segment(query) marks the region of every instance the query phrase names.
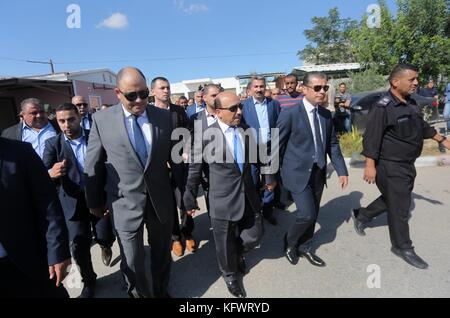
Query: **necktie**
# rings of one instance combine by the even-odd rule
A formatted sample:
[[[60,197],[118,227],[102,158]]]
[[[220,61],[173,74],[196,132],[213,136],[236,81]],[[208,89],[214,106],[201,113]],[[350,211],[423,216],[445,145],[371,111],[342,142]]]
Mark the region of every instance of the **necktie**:
[[[134,144],[135,151],[139,158],[143,166],[144,167],[145,167],[147,160],[148,155],[147,153],[147,149],[143,133],[137,121],[137,120],[139,116],[135,115],[132,115],[132,122],[133,130],[135,145]]]
[[[238,165],[241,172],[242,173],[243,172],[244,164],[244,156],[242,146],[238,136],[239,132],[235,127],[234,129],[234,137],[233,142],[234,152],[234,156],[235,160]]]
[[[325,165],[325,157],[323,144],[322,139],[320,133],[320,127],[318,118],[317,113],[317,108],[314,108],[313,112],[315,137],[316,145],[316,154],[317,164],[320,169],[323,169]]]

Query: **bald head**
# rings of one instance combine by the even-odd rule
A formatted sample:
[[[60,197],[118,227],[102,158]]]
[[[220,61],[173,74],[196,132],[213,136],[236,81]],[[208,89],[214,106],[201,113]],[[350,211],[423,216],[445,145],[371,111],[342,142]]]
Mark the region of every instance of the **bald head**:
[[[129,83],[130,81],[134,82],[141,81],[146,82],[146,79],[144,74],[138,68],[132,67],[125,67],[120,70],[117,75],[117,86],[119,89],[123,86],[124,82],[125,82]]]
[[[239,124],[242,116],[242,111],[240,102],[240,98],[234,93],[226,91],[218,94],[214,102],[216,113],[220,121],[230,126],[235,126]]]
[[[147,86],[146,79],[142,72],[138,69],[134,67],[127,67],[120,70],[117,76],[117,87],[115,88],[115,92],[117,97],[121,103],[129,112],[133,114],[138,115],[142,114],[145,110],[148,103],[149,90]]]

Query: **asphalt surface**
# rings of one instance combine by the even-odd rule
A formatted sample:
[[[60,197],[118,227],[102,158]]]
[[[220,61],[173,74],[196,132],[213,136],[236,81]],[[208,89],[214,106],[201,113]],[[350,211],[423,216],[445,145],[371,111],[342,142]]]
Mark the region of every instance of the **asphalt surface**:
[[[315,251],[328,265],[322,269],[311,265],[303,258],[294,267],[283,256],[282,237],[294,218],[295,204],[290,205],[285,211],[276,210],[277,226],[265,223],[265,233],[260,247],[248,253],[246,257],[250,272],[242,279],[248,298],[360,297],[450,297],[450,197],[450,167],[417,168],[418,175],[415,184],[411,211],[410,232],[417,254],[429,263],[429,268],[425,270],[416,269],[391,253],[386,214],[373,221],[364,238],[355,233],[350,215],[350,209],[367,205],[380,194],[375,186],[364,183],[362,179],[363,169],[349,169],[350,183],[347,189],[343,190],[338,187],[336,174],[332,173],[324,193],[314,240]],[[169,292],[172,297],[189,298],[209,297],[214,298],[233,298],[228,292],[218,268],[209,220],[205,212],[204,199],[200,198],[201,212],[195,218],[194,236],[200,243],[200,248],[195,254],[187,253],[181,258],[174,257]],[[96,297],[127,297],[119,268],[120,260],[118,246],[116,242],[113,247],[113,261],[110,267],[103,266],[98,245],[92,247],[94,268],[98,275]],[[72,297],[78,297],[82,287],[77,273],[72,273],[64,283]],[[147,268],[150,269],[149,256],[150,249],[147,245]]]

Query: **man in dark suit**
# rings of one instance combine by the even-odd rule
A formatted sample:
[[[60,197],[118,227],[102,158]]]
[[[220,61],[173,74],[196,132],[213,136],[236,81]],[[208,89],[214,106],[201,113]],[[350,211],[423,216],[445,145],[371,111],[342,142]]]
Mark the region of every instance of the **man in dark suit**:
[[[209,84],[204,87],[203,93],[205,104],[206,106],[203,111],[196,113],[190,117],[188,127],[190,131],[191,137],[191,147],[196,140],[202,140],[203,135],[206,129],[210,126],[217,122],[217,118],[214,103],[215,99],[222,89],[219,85],[215,84]],[[208,167],[206,164],[203,168],[201,183],[204,194],[206,206],[208,211],[210,206],[209,203],[209,198],[208,191],[209,187],[208,174]]]
[[[106,215],[99,219],[91,215],[86,205],[86,200],[84,190],[84,164],[88,139],[88,131],[83,129],[80,124],[81,118],[75,105],[68,103],[56,107],[56,119],[62,132],[56,136],[47,140],[43,160],[44,164],[48,170],[51,178],[56,182],[60,201],[63,209],[69,236],[69,240],[72,254],[79,268],[84,285],[80,298],[94,298],[96,283],[96,276],[92,264],[90,251],[93,234],[102,251],[102,261],[107,267],[111,261],[112,253],[111,247],[115,239],[113,232],[109,215]]]
[[[85,166],[85,176],[87,204],[93,214],[101,217],[107,207],[112,217],[113,225],[117,235],[122,258],[121,269],[125,279],[130,297],[148,297],[152,295],[145,272],[145,258],[143,238],[145,225],[148,231],[148,242],[151,247],[151,269],[153,285],[153,297],[168,297],[167,289],[169,281],[171,262],[171,235],[173,226],[175,206],[168,165],[170,161],[171,149],[172,119],[170,113],[148,104],[149,91],[145,77],[141,71],[131,66],[118,71],[115,92],[121,103],[104,111],[95,113],[90,134]]]
[[[334,129],[331,113],[320,105],[324,100],[328,88],[326,75],[318,72],[305,74],[304,81],[304,91],[305,97],[299,106],[290,108],[282,111],[277,123],[279,130],[279,145],[281,165],[281,176],[284,187],[291,193],[297,208],[295,221],[291,226],[284,239],[284,252],[286,257],[291,264],[297,264],[299,256],[307,258],[310,263],[316,266],[325,266],[325,262],[312,252],[312,241],[316,221],[318,215],[323,188],[326,181],[326,173],[327,153],[339,177],[339,182],[342,188],[346,187],[348,183],[348,174]],[[273,155],[278,157],[277,152]]]
[[[78,108],[79,114],[81,116],[81,120],[80,124],[83,129],[87,131],[90,131],[92,124],[92,114],[90,113],[90,109],[89,105],[84,97],[84,96],[77,95],[73,97],[71,102]]]
[[[182,200],[185,190],[187,175],[187,166],[184,161],[174,164],[171,168],[171,179],[177,206],[180,212],[180,216],[175,208],[174,212],[175,218],[172,236],[172,252],[179,257],[184,254],[183,247],[183,238],[187,250],[194,253],[198,247],[192,234],[194,229],[194,222],[193,217],[187,214]],[[175,105],[170,102],[170,83],[165,77],[157,77],[152,80],[151,85],[152,94],[155,98],[155,106],[170,112],[174,129],[181,128],[187,130],[188,122],[188,118],[185,111],[179,106]],[[180,138],[174,142],[182,142],[184,134],[180,134]],[[179,155],[183,156],[183,150],[181,147]]]
[[[195,103],[191,105],[189,105],[186,109],[186,111],[188,118],[191,118],[193,115],[202,111],[205,109],[204,99],[204,95],[203,91],[196,91],[194,97]]]
[[[0,213],[0,298],[5,297],[68,297],[67,291],[60,285],[66,274],[66,268],[71,262],[66,228],[64,222],[64,216],[53,185],[43,164],[31,146],[27,143],[0,138],[0,200],[1,204]]]
[[[15,125],[4,130],[1,136],[9,139],[27,142],[31,144],[38,155],[42,159],[45,147],[45,140],[54,136],[59,132],[59,126],[54,122],[49,120],[41,100],[34,98],[27,98],[21,102],[20,115],[22,121]]]
[[[280,105],[278,101],[265,97],[266,87],[266,81],[264,77],[255,77],[251,79],[250,92],[252,97],[248,98],[244,103],[242,112],[243,120],[246,124],[255,129],[257,142],[261,146],[267,149],[267,154],[270,155],[271,137],[271,129],[275,128],[280,112]],[[275,192],[265,189],[262,190],[263,212],[263,216],[270,224],[275,225],[277,224],[277,220],[273,215]],[[261,176],[259,168],[257,165],[252,165],[252,173],[255,184],[258,189],[262,189],[261,182]]]
[[[243,131],[249,127],[240,125],[242,105],[237,95],[230,92],[224,92],[219,94],[215,100],[215,107],[218,121],[209,127],[205,132],[211,139],[205,138],[200,145],[194,145],[192,162],[189,166],[189,175],[184,200],[189,213],[194,214],[197,207],[196,197],[204,164],[209,166],[209,182],[210,214],[216,248],[216,253],[220,269],[229,291],[233,295],[240,298],[246,297],[244,289],[238,282],[239,272],[245,272],[245,262],[242,256],[243,251],[254,247],[260,239],[259,235],[252,235],[248,233],[255,226],[257,218],[261,212],[261,204],[259,196],[251,176],[250,151],[257,151],[253,135],[248,136]],[[269,175],[266,180],[267,187],[272,190],[275,185],[273,176]],[[203,155],[203,149],[209,149],[211,156]],[[253,140],[254,145],[250,146]]]

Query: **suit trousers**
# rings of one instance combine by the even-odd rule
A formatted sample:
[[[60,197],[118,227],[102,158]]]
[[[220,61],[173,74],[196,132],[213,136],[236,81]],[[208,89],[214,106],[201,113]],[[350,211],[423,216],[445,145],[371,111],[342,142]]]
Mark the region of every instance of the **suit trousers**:
[[[416,172],[414,164],[380,160],[377,164],[376,169],[377,173],[376,178],[376,183],[381,195],[368,206],[359,210],[358,219],[365,223],[369,222],[374,218],[387,211],[387,215],[390,238],[392,246],[401,249],[412,249],[412,242],[410,237],[408,221],[414,183]]]
[[[41,277],[28,277],[10,261],[8,257],[1,259],[0,260],[0,298],[69,298],[67,291],[62,284],[58,287],[56,287],[56,277],[50,281],[48,271],[43,271]]]
[[[211,222],[215,242],[217,261],[221,272],[226,283],[237,279],[238,271],[238,260],[241,255],[251,247],[253,247],[255,241],[259,241],[260,237],[254,237],[262,235],[261,231],[255,231],[255,217],[254,213],[248,206],[248,201],[246,207],[246,211],[242,219],[236,222],[211,218]]]
[[[302,193],[291,193],[296,206],[295,221],[288,230],[287,237],[288,246],[298,248],[299,251],[306,252],[311,252],[312,240],[319,211],[321,199],[326,178],[325,173],[326,173],[325,169],[319,169],[318,166],[314,163],[311,173],[310,178],[306,187]]]
[[[171,236],[173,225],[173,218],[169,218],[169,221],[165,223],[160,222],[148,197],[143,222],[136,232],[129,232],[116,230],[122,259],[121,264],[121,268],[127,287],[128,295],[133,298],[153,297],[160,298],[166,297],[169,280],[171,264],[172,260],[171,255]],[[150,290],[150,285],[146,277],[145,262],[144,235],[144,223],[148,233],[148,243],[150,247],[151,261],[151,271],[153,290],[152,294]]]
[[[260,168],[256,165],[252,165],[251,168],[252,175],[253,181],[257,189],[261,192],[261,196],[263,205],[263,211],[264,217],[268,218],[272,216],[275,197],[275,192],[263,188],[263,186],[261,178]]]

